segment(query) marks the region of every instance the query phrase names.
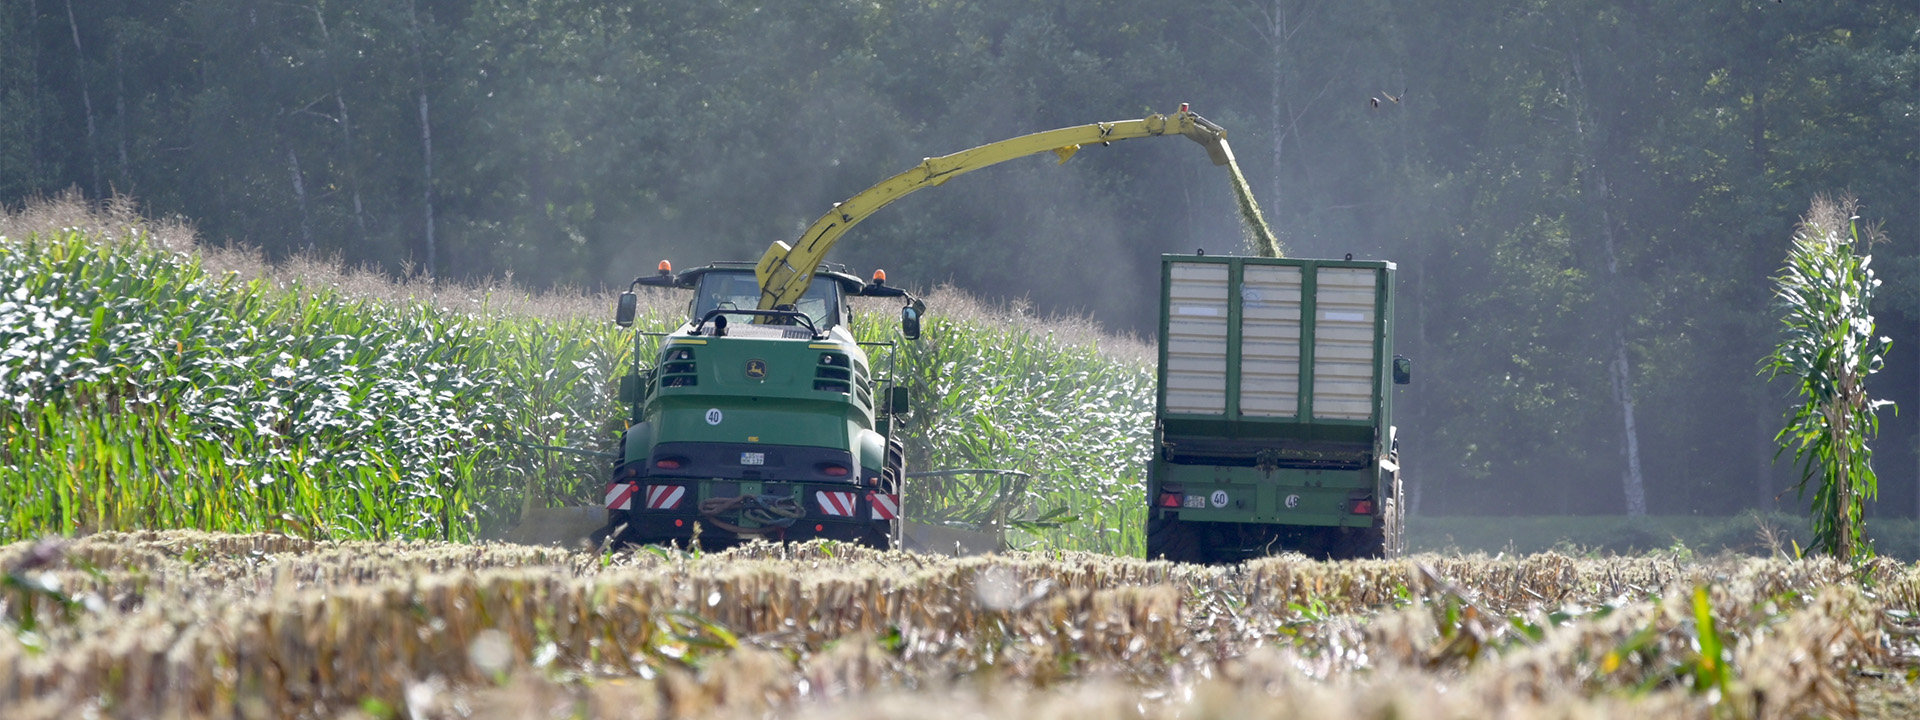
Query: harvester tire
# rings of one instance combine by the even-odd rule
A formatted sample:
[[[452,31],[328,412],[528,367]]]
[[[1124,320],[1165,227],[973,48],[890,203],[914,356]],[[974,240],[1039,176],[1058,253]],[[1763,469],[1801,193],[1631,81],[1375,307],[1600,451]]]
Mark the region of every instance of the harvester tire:
[[[1384,557],[1388,559],[1396,559],[1405,554],[1405,520],[1402,508],[1402,482],[1397,472],[1393,480],[1392,495],[1386,500],[1383,508],[1384,542]]]
[[[901,500],[901,508],[904,512],[906,459],[904,444],[898,437],[889,437],[886,444],[886,452],[881,477],[881,487],[883,492],[892,493]],[[876,523],[874,532],[878,537],[873,546],[881,550],[900,549],[903,540],[900,527],[901,519],[897,518]]]

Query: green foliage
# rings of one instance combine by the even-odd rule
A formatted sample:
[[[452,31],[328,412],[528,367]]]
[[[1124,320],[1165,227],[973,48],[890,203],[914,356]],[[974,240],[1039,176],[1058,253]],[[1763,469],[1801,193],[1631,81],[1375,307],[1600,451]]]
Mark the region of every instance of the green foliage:
[[[10,290],[0,305],[0,540],[81,531],[165,528],[282,532],[331,539],[467,538],[514,521],[523,505],[591,504],[607,470],[597,458],[539,450],[538,444],[612,450],[623,413],[614,395],[632,337],[609,323],[586,320],[545,321],[490,313],[469,316],[413,302],[394,304],[345,296],[331,289],[213,277],[190,255],[161,251],[134,235],[117,239],[69,232],[0,241],[0,278]],[[1029,324],[934,316],[922,341],[900,345],[900,370],[917,408],[905,426],[912,469],[1005,468],[1025,473],[991,490],[964,476],[910,481],[907,513],[930,520],[990,517],[1018,543],[1139,555],[1144,458],[1151,407],[1150,370],[1052,339]],[[893,332],[892,317],[862,313],[854,328],[865,340],[882,341]],[[666,329],[679,321],[656,313],[637,319],[641,328]]]
[[[1790,447],[1801,470],[1800,492],[1818,478],[1812,508],[1815,546],[1841,558],[1871,557],[1874,551],[1864,538],[1863,517],[1864,504],[1877,496],[1878,485],[1868,441],[1879,433],[1878,409],[1891,403],[1868,396],[1866,378],[1883,367],[1890,339],[1876,335],[1871,303],[1880,285],[1870,266],[1869,244],[1874,235],[1870,228],[1864,237],[1855,219],[1856,204],[1850,199],[1837,201],[1817,197],[1795,237],[1783,272],[1775,278],[1778,310],[1782,313],[1783,335],[1775,352],[1763,361],[1770,375],[1794,378],[1800,401],[1777,436],[1782,454]]]
[[[497,525],[519,509],[517,475],[565,476],[555,459],[529,454],[504,441],[526,433],[548,442],[569,442],[615,420],[582,398],[598,398],[613,364],[614,334],[589,322],[547,323],[467,317],[416,304],[395,306],[344,297],[326,288],[277,288],[209,276],[194,257],[148,247],[138,238],[96,238],[67,232],[0,242],[0,276],[10,290],[0,302],[0,481],[7,510],[0,518],[0,537],[19,538],[38,533],[184,527],[233,531],[273,530],[323,538],[472,537],[483,519]],[[560,495],[580,494],[579,488],[559,485]]]
[[[1009,539],[1018,546],[1051,546],[1137,556],[1144,554],[1144,471],[1149,452],[1153,373],[1149,367],[1117,361],[1088,346],[1073,346],[1052,339],[1032,318],[951,319],[934,307],[920,340],[901,345],[901,369],[916,407],[908,429],[909,471],[957,468],[1008,469],[1028,476],[968,476],[911,479],[905,495],[907,517],[934,522],[956,519],[1014,529]]]

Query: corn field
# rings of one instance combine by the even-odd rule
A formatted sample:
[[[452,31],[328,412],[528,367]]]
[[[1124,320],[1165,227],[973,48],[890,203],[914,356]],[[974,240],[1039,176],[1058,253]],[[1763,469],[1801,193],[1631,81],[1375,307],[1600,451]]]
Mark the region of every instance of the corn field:
[[[633,347],[589,298],[531,298],[506,286],[453,287],[367,279],[320,263],[271,265],[173,240],[112,208],[23,232],[17,214],[0,220],[0,543],[0,629],[0,717],[354,718],[983,717],[1255,718],[1912,717],[1920,707],[1920,566],[1660,553],[1639,557],[1421,555],[1398,561],[1323,563],[1288,555],[1217,568],[1138,560],[1152,377],[1140,347],[1064,322],[937,291],[924,341],[895,346],[898,377],[913,390],[909,469],[986,468],[1021,474],[918,477],[907,491],[909,517],[1004,527],[1020,552],[966,560],[874,551],[842,544],[752,545],[708,556],[658,548],[596,552],[475,542],[526,505],[591,502],[603,463],[535,446],[607,449],[619,428],[613,389]],[[682,313],[677,297],[653,296],[640,324],[663,330]],[[856,320],[862,340],[887,341],[892,318],[877,311]]]
[[[792,717],[1458,718],[1479,717],[1899,717],[1916,706],[1909,682],[1920,663],[1920,570],[1881,559],[1856,567],[1828,560],[1621,558],[1416,556],[1405,560],[1322,563],[1289,554],[1219,569],[1063,551],[958,559],[874,551],[822,541],[794,546],[757,544],[706,556],[654,549],[609,554],[496,544],[314,541],[276,534],[231,535],[173,531],[105,534],[0,547],[0,716],[541,718]]]
[[[528,312],[529,299],[509,288],[423,286],[353,278],[325,265],[233,269],[233,253],[155,238],[145,222],[123,210],[102,212],[66,202],[61,223],[23,221],[40,208],[13,215],[0,236],[0,541],[79,532],[181,528],[228,532],[279,532],[317,540],[474,539],[512,525],[522,508],[595,503],[608,461],[540,446],[611,451],[622,428],[617,378],[631,363],[632,337],[611,324],[611,302],[560,298],[560,312]],[[1138,554],[1152,376],[1145,363],[1100,350],[1093,341],[1050,337],[1074,329],[940,291],[923,340],[876,351],[876,364],[894,363],[917,408],[907,424],[910,469],[977,468],[1017,471],[1019,475],[929,477],[908,487],[908,514],[934,523],[998,524],[1016,545]],[[684,316],[684,298],[652,294],[637,327],[668,330]],[[855,331],[864,341],[898,339],[886,308],[858,314]],[[941,315],[937,306],[949,299],[961,314]]]

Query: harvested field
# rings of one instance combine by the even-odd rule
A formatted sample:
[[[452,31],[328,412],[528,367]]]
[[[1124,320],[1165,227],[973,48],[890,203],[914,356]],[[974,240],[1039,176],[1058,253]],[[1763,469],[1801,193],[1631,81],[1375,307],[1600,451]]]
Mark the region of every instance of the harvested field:
[[[226,535],[176,531],[101,534],[0,548],[0,717],[112,717],[1140,717],[1905,717],[1914,707],[1906,679],[1920,661],[1920,568],[1883,560],[1855,568],[1825,560],[1621,558],[1417,556],[1403,561],[1320,563],[1289,555],[1218,569],[1069,552],[952,559],[831,545],[755,546],[705,557],[654,550],[606,554],[533,547],[415,542],[314,542],[278,535]]]

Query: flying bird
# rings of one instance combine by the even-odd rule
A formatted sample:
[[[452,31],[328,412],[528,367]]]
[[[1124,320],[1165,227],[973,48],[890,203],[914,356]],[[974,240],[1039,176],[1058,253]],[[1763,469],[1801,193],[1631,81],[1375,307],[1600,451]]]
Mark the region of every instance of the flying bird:
[[[1400,103],[1406,92],[1403,88],[1403,92],[1398,96],[1382,91],[1381,95],[1385,97],[1388,100],[1396,104]]]
[[[1380,99],[1377,97],[1370,97],[1370,102],[1371,108],[1376,109],[1380,107]]]

